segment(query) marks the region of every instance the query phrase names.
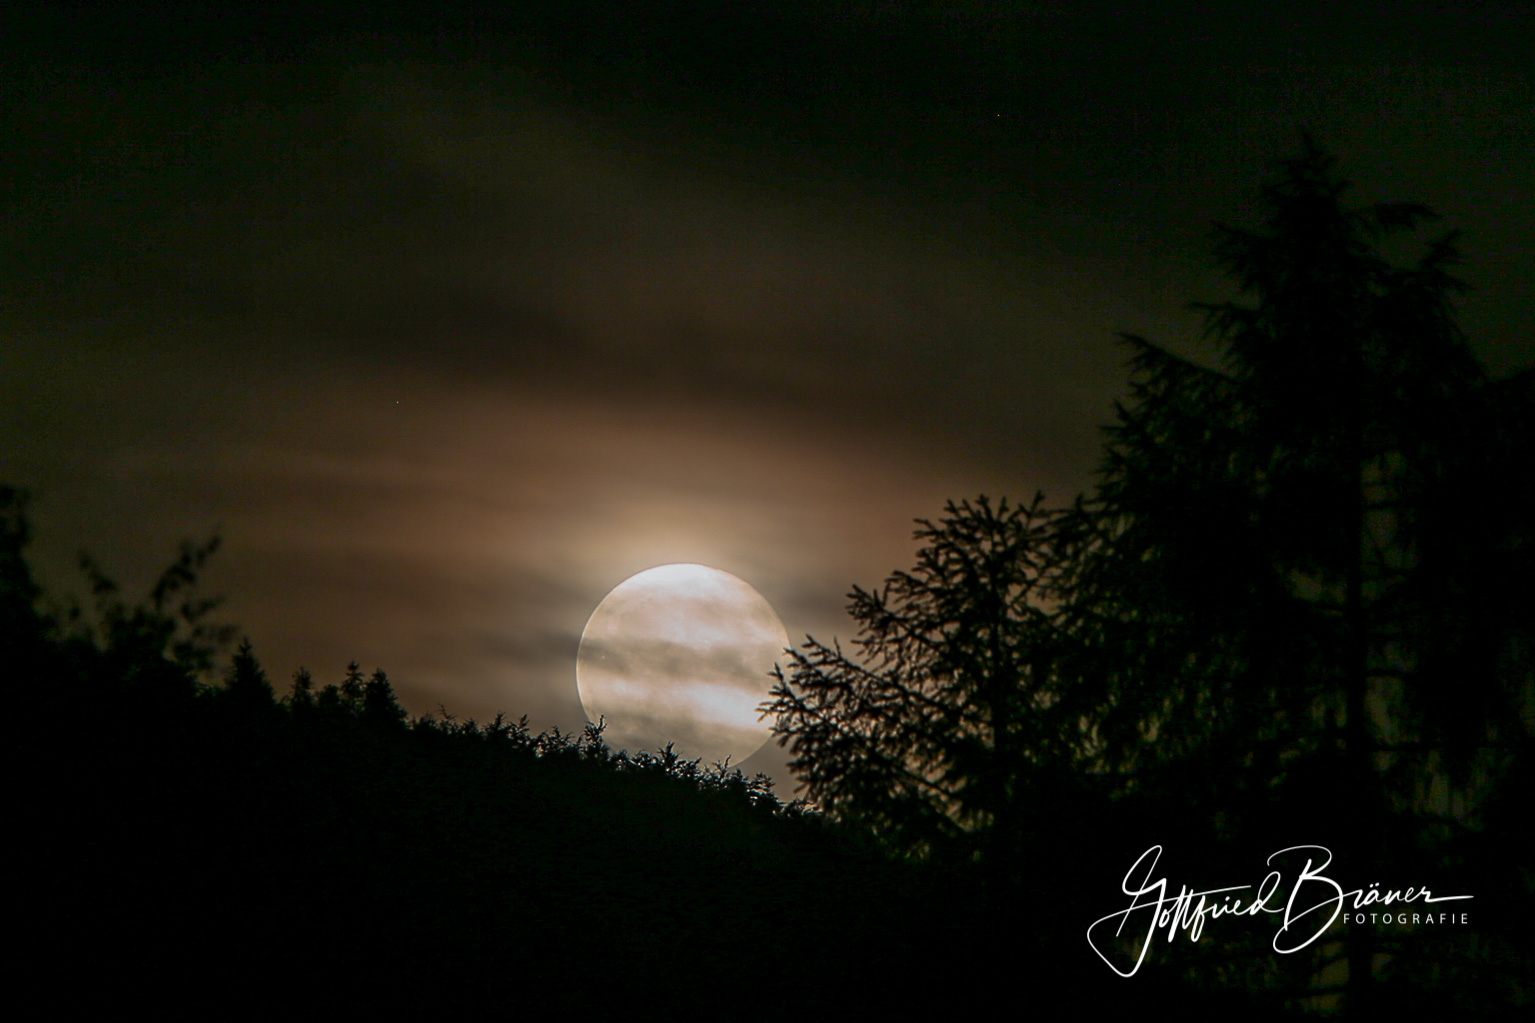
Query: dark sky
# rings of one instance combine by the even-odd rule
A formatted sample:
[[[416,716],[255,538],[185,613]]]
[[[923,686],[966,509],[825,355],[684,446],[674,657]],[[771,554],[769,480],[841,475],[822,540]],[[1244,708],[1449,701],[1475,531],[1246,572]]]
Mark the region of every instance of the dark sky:
[[[1303,130],[1339,155],[1360,201],[1418,199],[1465,233],[1463,327],[1497,375],[1532,364],[1530,15],[1525,4],[699,3],[436,6],[418,13],[375,7],[188,5],[7,7],[0,229],[0,479],[32,490],[38,561],[53,587],[81,591],[71,562],[86,547],[131,588],[144,588],[181,539],[221,531],[226,545],[207,580],[280,682],[302,664],[333,681],[350,658],[387,669],[412,712],[530,713],[536,726],[580,724],[573,663],[581,626],[606,591],[634,572],[669,561],[698,561],[739,574],[770,600],[793,637],[849,635],[843,597],[911,561],[911,520],[978,493],[1065,500],[1092,483],[1102,426],[1126,384],[1116,332],[1136,331],[1196,353],[1199,322],[1186,303],[1231,297],[1208,257],[1211,220],[1250,223],[1268,161],[1297,152]]]

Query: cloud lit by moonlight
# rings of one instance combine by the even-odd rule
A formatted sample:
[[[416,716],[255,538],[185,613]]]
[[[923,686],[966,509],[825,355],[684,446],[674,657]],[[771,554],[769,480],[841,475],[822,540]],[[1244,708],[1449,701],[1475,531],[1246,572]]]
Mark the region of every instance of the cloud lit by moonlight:
[[[577,660],[577,684],[584,711],[591,721],[605,720],[604,737],[612,747],[636,752],[657,749],[672,741],[686,758],[738,763],[756,751],[769,737],[769,724],[759,720],[757,708],[771,689],[770,672],[789,644],[786,630],[772,607],[753,587],[734,575],[698,564],[669,564],[639,572],[614,588],[595,609],[583,632]]]

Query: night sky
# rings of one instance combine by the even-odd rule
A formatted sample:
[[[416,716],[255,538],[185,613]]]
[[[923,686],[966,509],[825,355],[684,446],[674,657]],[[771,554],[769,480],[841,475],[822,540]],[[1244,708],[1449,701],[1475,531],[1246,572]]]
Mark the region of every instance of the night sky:
[[[408,709],[580,726],[573,664],[582,625],[606,592],[634,572],[666,562],[702,562],[742,576],[772,602],[792,637],[849,638],[844,595],[910,564],[912,520],[977,494],[1066,501],[1093,483],[1102,426],[1127,388],[1120,330],[1200,353],[1194,301],[1232,297],[1208,256],[1211,220],[1251,224],[1268,161],[1297,153],[1304,130],[1338,155],[1360,201],[1422,200],[1464,233],[1462,327],[1496,376],[1531,365],[1532,144],[1527,4],[1253,4],[697,3],[638,5],[570,3],[398,10],[162,4],[104,15],[85,5],[6,8],[0,122],[0,480],[31,490],[36,565],[53,592],[86,592],[73,561],[86,548],[133,593],[143,591],[183,538],[225,538],[206,580],[280,686],[301,665],[334,682],[350,659],[387,670]]]

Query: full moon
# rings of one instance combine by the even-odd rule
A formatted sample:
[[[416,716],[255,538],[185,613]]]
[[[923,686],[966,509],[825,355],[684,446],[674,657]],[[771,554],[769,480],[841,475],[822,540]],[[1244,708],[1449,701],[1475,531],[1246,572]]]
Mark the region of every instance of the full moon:
[[[770,604],[746,582],[729,573],[697,564],[669,564],[645,570],[623,581],[601,601],[584,628],[577,658],[577,685],[582,706],[590,721],[605,721],[604,739],[615,749],[653,752],[671,742],[688,759],[701,758],[706,765],[726,760],[737,764],[761,747],[770,735],[769,723],[758,720],[758,707],[772,687],[769,675],[789,644],[785,628]]]

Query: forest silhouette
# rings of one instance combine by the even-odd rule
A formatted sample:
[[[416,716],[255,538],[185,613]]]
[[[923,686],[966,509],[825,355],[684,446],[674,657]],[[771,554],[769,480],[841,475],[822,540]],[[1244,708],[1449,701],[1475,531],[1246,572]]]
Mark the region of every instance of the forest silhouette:
[[[1126,1013],[1174,997],[1195,1012],[1516,1015],[1529,1007],[1531,872],[1516,839],[1531,785],[1531,478],[1531,373],[1491,381],[1454,325],[1453,237],[1429,241],[1417,262],[1391,262],[1384,247],[1431,217],[1416,204],[1352,207],[1331,158],[1310,145],[1263,192],[1267,220],[1254,230],[1218,227],[1216,254],[1243,297],[1203,307],[1215,358],[1204,364],[1131,336],[1131,392],[1110,429],[1098,488],[1063,506],[972,498],[919,525],[916,566],[851,597],[852,647],[806,641],[764,705],[809,801],[781,802],[768,780],[658,752],[612,751],[601,730],[532,732],[526,721],[409,717],[382,670],[320,683],[302,669],[280,696],[247,641],[223,664],[235,636],[196,584],[216,544],[187,544],[142,603],[128,603],[94,560],[83,563],[95,610],[51,611],[28,566],[25,494],[0,488],[0,632],[19,692],[43,705],[21,721],[43,901],[33,923],[40,965],[64,1002],[434,1011],[471,1006],[761,1016],[979,1011]],[[1171,874],[1197,888],[1258,881],[1271,852],[1307,842],[1328,845],[1347,878],[1470,893],[1475,925],[1434,930],[1349,925],[1298,955],[1275,955],[1269,922],[1213,922],[1200,941],[1158,942],[1146,971],[1118,979],[1084,942],[1087,924],[1118,907],[1125,869],[1151,844],[1167,845]]]

